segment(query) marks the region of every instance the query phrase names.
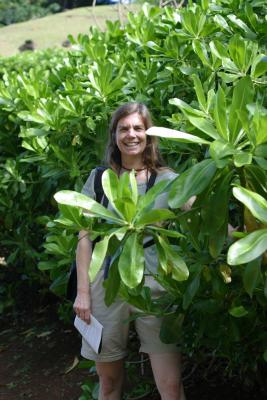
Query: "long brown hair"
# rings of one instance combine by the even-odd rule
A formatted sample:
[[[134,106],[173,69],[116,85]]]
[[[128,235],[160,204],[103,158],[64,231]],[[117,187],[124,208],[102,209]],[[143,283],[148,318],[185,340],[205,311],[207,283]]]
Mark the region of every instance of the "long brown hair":
[[[143,121],[146,130],[152,126],[152,119],[149,111],[147,107],[142,103],[134,102],[130,102],[122,105],[116,109],[112,116],[111,121],[109,128],[109,142],[107,146],[105,159],[107,164],[108,165],[117,172],[121,169],[121,154],[119,149],[116,143],[116,131],[119,120],[130,115],[134,113],[138,113],[141,117]],[[163,161],[159,151],[157,138],[152,136],[147,136],[147,142],[146,147],[143,154],[143,160],[148,169],[152,171],[157,169],[163,166]]]

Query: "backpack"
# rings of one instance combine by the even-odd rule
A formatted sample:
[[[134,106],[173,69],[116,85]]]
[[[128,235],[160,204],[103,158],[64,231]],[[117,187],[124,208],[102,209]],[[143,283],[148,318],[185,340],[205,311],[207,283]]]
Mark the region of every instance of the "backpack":
[[[97,166],[96,169],[94,184],[95,200],[101,204],[106,207],[108,206],[108,200],[104,193],[102,185],[102,178],[103,172],[109,167],[101,166]],[[71,265],[67,284],[66,295],[67,300],[74,302],[77,295],[77,269],[76,260],[74,260]],[[152,171],[151,175],[147,183],[146,192],[154,185],[157,175],[156,171]],[[147,242],[144,246],[144,248],[148,247],[155,243],[153,239]],[[108,265],[105,271],[104,278],[107,278],[108,272]],[[98,240],[97,238],[93,243],[93,247]]]

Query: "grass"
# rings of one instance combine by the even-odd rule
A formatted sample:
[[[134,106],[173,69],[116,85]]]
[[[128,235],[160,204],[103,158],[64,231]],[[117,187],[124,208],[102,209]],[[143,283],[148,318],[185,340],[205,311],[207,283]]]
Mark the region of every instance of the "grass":
[[[12,56],[19,52],[18,47],[23,44],[26,40],[33,40],[36,50],[39,50],[54,47],[61,47],[63,41],[67,39],[68,34],[76,36],[80,33],[87,33],[90,26],[96,26],[101,29],[104,29],[106,20],[117,20],[126,21],[128,11],[135,11],[138,5],[120,5],[120,10],[118,5],[111,5],[109,6],[99,6],[94,8],[88,7],[78,8],[55,14],[42,18],[15,24],[0,28],[0,56]]]

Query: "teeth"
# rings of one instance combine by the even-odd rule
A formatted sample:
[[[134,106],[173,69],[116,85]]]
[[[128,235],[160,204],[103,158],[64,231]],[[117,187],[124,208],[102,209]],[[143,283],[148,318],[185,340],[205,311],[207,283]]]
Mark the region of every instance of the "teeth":
[[[139,144],[138,142],[136,143],[130,143],[124,144],[128,147],[133,147]]]

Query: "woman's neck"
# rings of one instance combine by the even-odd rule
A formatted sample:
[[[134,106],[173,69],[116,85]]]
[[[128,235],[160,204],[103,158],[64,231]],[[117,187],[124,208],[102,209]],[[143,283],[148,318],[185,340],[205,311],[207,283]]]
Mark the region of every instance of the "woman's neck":
[[[122,167],[128,170],[132,170],[133,169],[137,170],[141,170],[145,168],[145,166],[142,158],[137,158],[136,156],[132,158],[126,157],[128,158],[123,158],[122,156],[121,163]]]

